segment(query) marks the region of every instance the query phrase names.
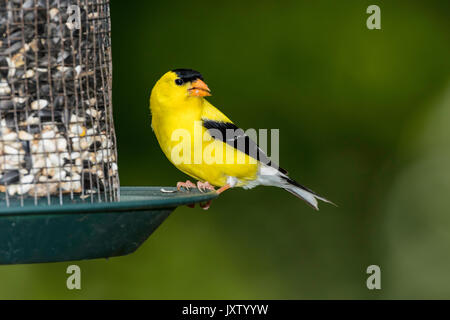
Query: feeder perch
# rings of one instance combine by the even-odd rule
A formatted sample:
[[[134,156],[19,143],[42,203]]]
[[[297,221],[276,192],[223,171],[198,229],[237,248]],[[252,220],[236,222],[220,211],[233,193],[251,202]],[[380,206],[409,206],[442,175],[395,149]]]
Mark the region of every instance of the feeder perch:
[[[151,234],[176,206],[209,200],[215,197],[215,193],[182,193],[166,187],[170,192],[163,193],[160,187],[120,187],[117,160],[117,151],[112,109],[112,72],[109,3],[104,0],[8,0],[0,2],[0,264],[27,263],[74,260],[116,256],[131,253]]]

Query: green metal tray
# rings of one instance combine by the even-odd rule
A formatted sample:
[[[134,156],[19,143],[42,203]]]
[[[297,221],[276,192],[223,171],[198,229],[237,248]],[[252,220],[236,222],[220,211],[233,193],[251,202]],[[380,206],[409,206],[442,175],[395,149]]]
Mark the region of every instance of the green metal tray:
[[[188,192],[184,191],[178,191],[171,187],[121,187],[120,192],[120,201],[114,202],[92,203],[88,202],[59,205],[59,204],[17,207],[0,207],[0,264],[18,264],[51,262],[103,258],[125,255],[133,252],[146,240],[177,206],[190,204],[212,200],[218,196],[215,192],[201,193],[195,189]],[[166,193],[161,191],[161,188],[176,192]]]

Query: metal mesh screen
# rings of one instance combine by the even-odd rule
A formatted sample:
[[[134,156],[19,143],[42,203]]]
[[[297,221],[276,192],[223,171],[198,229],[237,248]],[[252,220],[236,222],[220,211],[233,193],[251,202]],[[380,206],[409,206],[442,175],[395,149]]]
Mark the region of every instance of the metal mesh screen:
[[[17,204],[62,203],[80,200],[96,202],[118,200],[119,186],[116,145],[111,102],[112,68],[111,62],[109,1],[91,0],[0,0],[0,200],[8,206]]]

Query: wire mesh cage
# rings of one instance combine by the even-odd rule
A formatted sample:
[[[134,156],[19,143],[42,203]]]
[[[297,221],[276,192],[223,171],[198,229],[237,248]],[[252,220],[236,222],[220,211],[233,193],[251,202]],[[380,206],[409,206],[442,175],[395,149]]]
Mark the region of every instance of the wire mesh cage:
[[[109,4],[106,0],[0,0],[0,203],[7,206],[48,203],[63,203],[81,201],[101,202],[118,200],[119,194],[116,141],[113,122],[111,93],[112,77]]]

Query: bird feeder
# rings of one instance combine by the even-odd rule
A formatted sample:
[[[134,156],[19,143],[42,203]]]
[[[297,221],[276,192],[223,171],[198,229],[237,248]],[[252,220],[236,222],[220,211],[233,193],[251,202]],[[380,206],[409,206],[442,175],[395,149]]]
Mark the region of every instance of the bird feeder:
[[[8,0],[0,2],[0,264],[25,263],[72,260],[116,256],[132,252],[151,234],[176,206],[209,200],[215,197],[215,193],[203,194],[198,193],[182,194],[169,188],[163,193],[160,188],[120,188],[112,104],[112,71],[109,4],[106,0]]]

